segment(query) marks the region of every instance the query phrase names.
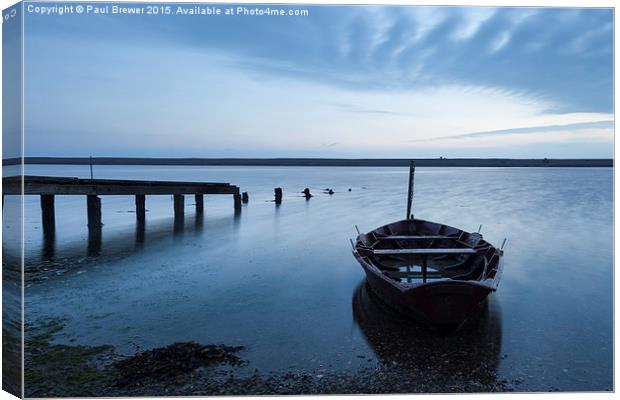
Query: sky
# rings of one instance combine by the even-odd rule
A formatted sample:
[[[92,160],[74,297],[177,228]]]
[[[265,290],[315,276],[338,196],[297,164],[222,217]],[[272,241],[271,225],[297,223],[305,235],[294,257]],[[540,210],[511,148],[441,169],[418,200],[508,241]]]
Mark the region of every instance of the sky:
[[[25,150],[26,156],[268,157],[340,157],[351,158],[416,157],[607,158],[613,156],[613,13],[612,9],[377,6],[276,6],[285,10],[308,10],[307,16],[181,15],[173,5],[171,15],[143,15],[81,14],[47,15],[25,12],[24,60]]]

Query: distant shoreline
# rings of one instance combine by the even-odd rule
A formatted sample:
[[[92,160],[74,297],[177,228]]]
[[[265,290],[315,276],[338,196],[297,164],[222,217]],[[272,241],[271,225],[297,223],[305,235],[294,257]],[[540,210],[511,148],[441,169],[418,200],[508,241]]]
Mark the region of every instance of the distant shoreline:
[[[92,157],[93,165],[155,165],[196,166],[328,166],[351,167],[404,167],[409,165],[410,159],[354,159],[332,158],[162,158],[110,157]],[[416,166],[425,167],[613,167],[613,159],[518,159],[496,158],[481,159],[477,158],[438,158],[415,159]],[[87,165],[92,161],[87,157],[24,157],[24,163],[30,165],[42,164],[65,165]],[[3,159],[3,165],[17,165],[21,162],[19,158]]]

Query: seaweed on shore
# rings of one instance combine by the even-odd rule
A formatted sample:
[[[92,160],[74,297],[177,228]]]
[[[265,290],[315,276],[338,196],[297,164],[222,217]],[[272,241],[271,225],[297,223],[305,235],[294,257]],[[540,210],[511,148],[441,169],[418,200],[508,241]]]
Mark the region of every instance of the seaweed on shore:
[[[241,346],[209,345],[203,345],[193,342],[178,342],[170,345],[145,351],[111,364],[119,373],[118,384],[122,386],[148,379],[155,379],[159,380],[173,377],[199,368],[221,363],[226,363],[236,366],[244,363],[235,353],[245,348]]]
[[[102,366],[107,358],[113,357],[113,347],[108,345],[96,346],[69,345],[51,343],[53,336],[64,328],[60,320],[49,320],[38,324],[26,326],[24,380],[25,378],[25,389],[27,397],[56,396],[98,395],[112,380],[112,374]]]
[[[163,382],[170,386],[182,381],[197,368],[226,363],[235,367],[247,363],[234,354],[244,348],[240,346],[204,345],[192,342],[173,343],[169,346],[148,350],[126,358],[116,353],[111,345],[93,346],[57,344],[52,342],[53,338],[64,329],[63,320],[49,319],[26,325],[25,356],[25,388],[27,397],[107,396],[121,395],[135,392],[139,393],[143,384],[156,387]]]
[[[225,370],[207,367],[227,364],[234,367],[247,364],[236,354],[245,348],[240,346],[204,345],[193,342],[178,342],[164,347],[152,349],[127,357],[117,354],[112,346],[89,346],[56,344],[51,341],[65,327],[60,320],[47,320],[26,327],[26,348],[25,385],[26,397],[89,397],[187,395],[197,396],[220,395],[270,395],[392,393],[433,393],[511,391],[513,387],[511,383],[499,377],[487,380],[478,380],[466,374],[457,374],[449,379],[435,371],[390,363],[349,373],[293,370],[281,373],[261,374],[257,369],[252,376],[238,375],[235,370]]]

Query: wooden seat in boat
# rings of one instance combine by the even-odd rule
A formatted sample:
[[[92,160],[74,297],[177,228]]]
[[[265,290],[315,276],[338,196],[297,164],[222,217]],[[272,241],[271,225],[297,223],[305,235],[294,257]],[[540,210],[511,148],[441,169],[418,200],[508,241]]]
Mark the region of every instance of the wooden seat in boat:
[[[372,249],[372,253],[375,255],[428,255],[451,254],[476,254],[475,250],[471,248],[414,248],[412,249]]]

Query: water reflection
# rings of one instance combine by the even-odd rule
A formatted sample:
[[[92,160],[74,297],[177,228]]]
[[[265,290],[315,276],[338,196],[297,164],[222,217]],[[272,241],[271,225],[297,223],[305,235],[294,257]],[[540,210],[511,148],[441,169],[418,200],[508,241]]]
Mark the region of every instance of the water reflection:
[[[98,227],[89,227],[88,236],[87,255],[93,257],[99,256],[101,252],[102,244],[102,230],[100,226]]]
[[[185,229],[185,223],[184,214],[180,213],[182,214],[175,214],[174,221],[174,234],[175,236],[179,235],[179,236],[183,234]]]
[[[202,212],[197,211],[195,215],[194,226],[194,227],[196,230],[200,230],[203,228],[204,220],[204,213]]]
[[[136,248],[139,248],[143,247],[145,240],[146,223],[144,219],[137,219],[136,221],[135,240]]]
[[[405,369],[429,371],[449,379],[461,376],[483,383],[492,383],[495,379],[501,351],[501,320],[499,306],[491,299],[484,302],[474,316],[457,332],[450,336],[440,336],[387,306],[372,292],[365,280],[355,290],[352,301],[353,318],[369,345],[376,355],[379,362],[387,366],[398,366]]]
[[[232,223],[233,232],[234,232],[238,233],[241,227],[241,221],[243,217],[244,214],[240,212],[234,212],[233,217],[233,225]]]
[[[146,223],[137,218],[133,229],[105,233],[102,227],[89,227],[85,249],[83,242],[59,242],[58,236],[55,231],[43,233],[39,252],[31,252],[27,254],[26,267],[26,280],[36,282],[47,279],[52,276],[61,274],[71,269],[81,268],[131,256],[136,249],[143,249],[147,246],[161,245],[165,241],[178,239],[186,234],[202,235],[209,226],[216,226],[232,222],[232,228],[236,231],[240,228],[241,215],[234,215],[231,221],[231,217],[212,219],[210,225],[205,225],[205,218],[204,213],[196,213],[194,217],[194,223],[185,225],[185,218],[168,219],[150,223],[148,233]]]
[[[50,232],[44,232],[43,236],[42,247],[42,251],[41,251],[43,259],[49,259],[53,258],[55,251],[56,239],[56,235],[55,230]]]
[[[23,196],[5,196],[3,205],[2,248],[2,359],[2,389],[18,397],[22,395],[22,359],[23,355],[22,336],[22,288],[22,261],[21,256],[23,241],[22,223],[23,219]]]

